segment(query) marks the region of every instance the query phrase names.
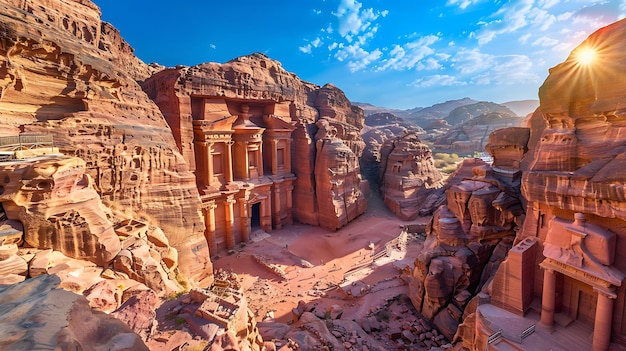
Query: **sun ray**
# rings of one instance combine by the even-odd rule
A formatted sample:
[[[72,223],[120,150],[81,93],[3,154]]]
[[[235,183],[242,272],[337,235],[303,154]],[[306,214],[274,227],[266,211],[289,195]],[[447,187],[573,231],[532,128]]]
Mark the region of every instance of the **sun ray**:
[[[597,55],[597,54],[596,50],[590,47],[585,47],[587,48],[581,48],[576,55],[576,59],[579,64],[584,65],[588,65],[592,64],[595,59]]]

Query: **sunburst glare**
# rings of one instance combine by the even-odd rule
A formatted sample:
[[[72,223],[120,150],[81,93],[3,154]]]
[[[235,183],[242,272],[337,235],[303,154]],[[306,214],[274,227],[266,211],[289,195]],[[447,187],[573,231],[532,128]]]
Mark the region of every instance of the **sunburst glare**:
[[[597,55],[597,54],[596,50],[590,47],[588,47],[580,50],[576,56],[576,58],[579,64],[585,65],[589,65],[593,62]]]

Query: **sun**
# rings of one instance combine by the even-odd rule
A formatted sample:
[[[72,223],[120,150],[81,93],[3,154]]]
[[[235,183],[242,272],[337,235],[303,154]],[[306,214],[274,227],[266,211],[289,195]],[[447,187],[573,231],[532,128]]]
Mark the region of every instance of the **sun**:
[[[596,57],[597,53],[593,48],[588,47],[582,49],[577,53],[576,58],[577,62],[580,64],[585,65],[589,65],[593,62]]]

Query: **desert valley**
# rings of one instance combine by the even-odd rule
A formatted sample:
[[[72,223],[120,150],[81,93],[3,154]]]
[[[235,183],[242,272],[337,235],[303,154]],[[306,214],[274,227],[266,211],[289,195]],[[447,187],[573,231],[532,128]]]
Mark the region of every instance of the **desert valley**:
[[[210,351],[407,350],[626,350],[626,161],[626,58],[626,19],[600,29],[581,43],[563,62],[552,68],[538,91],[539,99],[498,103],[462,97],[423,108],[391,109],[349,100],[338,82],[321,86],[305,81],[265,53],[251,53],[226,62],[172,67],[144,63],[113,25],[102,20],[100,8],[90,0],[0,0],[0,350],[206,350]],[[589,47],[595,51],[593,59],[581,59]]]

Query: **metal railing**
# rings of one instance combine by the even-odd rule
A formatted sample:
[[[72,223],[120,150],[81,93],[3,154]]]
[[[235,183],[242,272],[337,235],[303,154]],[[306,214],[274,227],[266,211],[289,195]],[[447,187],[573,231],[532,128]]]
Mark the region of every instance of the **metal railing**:
[[[41,148],[48,147],[53,148],[53,135],[32,135],[24,134],[26,135],[8,136],[0,137],[0,151],[8,151],[12,152],[24,150]]]

